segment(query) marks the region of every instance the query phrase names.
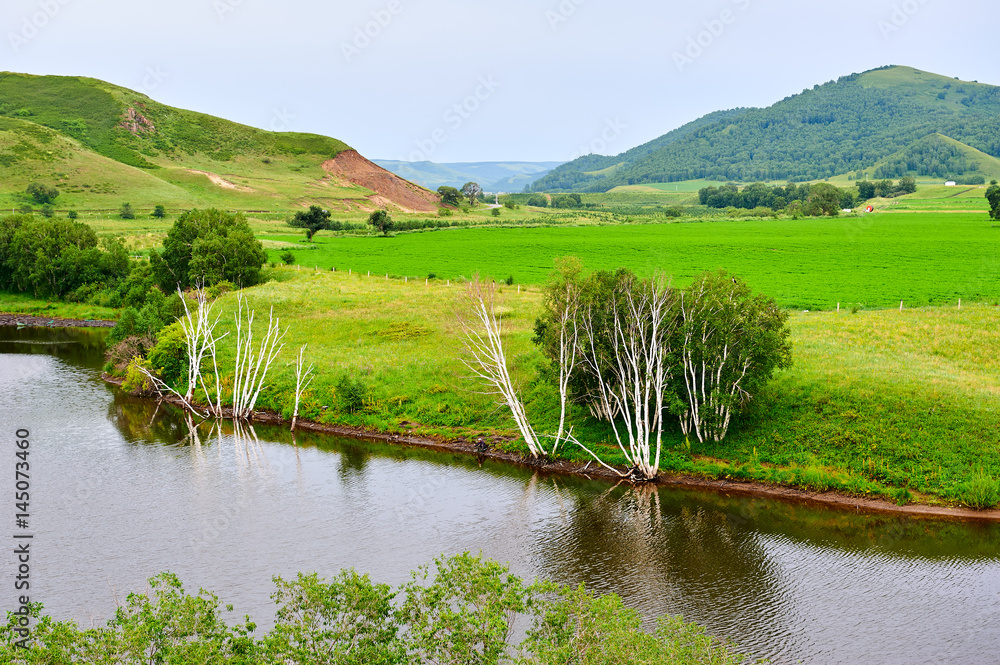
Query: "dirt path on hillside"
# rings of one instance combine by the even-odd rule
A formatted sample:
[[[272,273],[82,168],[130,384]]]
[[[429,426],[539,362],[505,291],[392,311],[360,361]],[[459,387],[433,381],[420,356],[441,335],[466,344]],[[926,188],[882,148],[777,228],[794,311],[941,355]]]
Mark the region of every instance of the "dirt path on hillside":
[[[255,190],[249,187],[239,185],[227,180],[216,174],[199,170],[189,169],[190,173],[202,175],[206,176],[214,184],[222,188],[234,190],[242,192],[251,193],[255,191]]]

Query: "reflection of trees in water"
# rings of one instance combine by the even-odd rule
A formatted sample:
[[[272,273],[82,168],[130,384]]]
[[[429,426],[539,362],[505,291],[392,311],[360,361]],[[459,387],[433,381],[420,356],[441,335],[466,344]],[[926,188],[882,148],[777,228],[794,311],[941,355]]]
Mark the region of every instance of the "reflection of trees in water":
[[[108,333],[108,329],[55,328],[41,327],[27,327],[19,329],[14,327],[0,326],[0,351],[32,355],[48,355],[57,357],[72,365],[96,370],[103,365],[105,345],[104,341]]]
[[[766,616],[769,623],[779,622],[779,572],[760,546],[755,533],[736,524],[728,513],[687,502],[664,501],[654,486],[617,487],[596,496],[574,496],[574,502],[557,528],[534,535],[544,574],[562,583],[586,583],[588,587],[604,592],[613,591],[648,616],[679,613],[712,626],[746,624]]]
[[[346,442],[338,447],[339,451],[340,463],[338,468],[338,472],[342,479],[346,479],[354,477],[362,476],[368,463],[370,455],[370,451],[361,443],[357,444]]]
[[[185,421],[185,415],[182,410],[168,403],[157,400],[134,397],[116,389],[107,411],[109,419],[129,443],[176,444],[186,439],[190,433]]]

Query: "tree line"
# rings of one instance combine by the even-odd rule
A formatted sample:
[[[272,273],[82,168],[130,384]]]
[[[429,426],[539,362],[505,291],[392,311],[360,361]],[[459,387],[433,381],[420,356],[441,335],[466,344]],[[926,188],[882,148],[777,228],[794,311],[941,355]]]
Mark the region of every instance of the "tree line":
[[[131,593],[103,626],[82,627],[72,620],[58,621],[42,614],[42,606],[25,598],[20,609],[8,612],[6,625],[0,626],[0,659],[12,665],[71,663],[122,665],[161,663],[316,665],[392,665],[410,663],[449,665],[533,665],[630,663],[636,665],[666,665],[673,663],[724,665],[746,662],[746,657],[733,652],[696,625],[671,616],[659,618],[653,631],[645,631],[640,613],[625,606],[616,594],[597,596],[583,588],[538,581],[528,583],[497,562],[467,553],[439,559],[412,572],[410,581],[394,588],[348,568],[325,580],[315,573],[299,573],[293,580],[274,576],[276,613],[273,628],[261,634],[249,616],[234,622],[215,594],[202,590],[197,595],[188,593],[177,576],[166,572],[149,579],[149,593]],[[523,641],[514,643],[515,622],[528,626]]]
[[[856,182],[856,191],[836,187],[828,183],[800,184],[790,182],[785,185],[769,186],[764,183],[753,183],[742,188],[732,182],[719,187],[710,186],[699,189],[699,204],[712,208],[734,208],[751,210],[761,208],[813,216],[826,215],[836,215],[842,209],[852,209],[857,204],[878,196],[888,198],[916,192],[916,180],[906,175],[896,183],[890,180]]]

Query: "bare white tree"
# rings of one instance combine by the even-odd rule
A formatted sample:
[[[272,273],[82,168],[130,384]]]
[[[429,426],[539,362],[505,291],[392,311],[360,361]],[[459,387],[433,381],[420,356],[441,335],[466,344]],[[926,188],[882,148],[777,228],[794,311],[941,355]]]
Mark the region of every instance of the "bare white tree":
[[[477,276],[467,286],[465,316],[460,314],[459,319],[464,331],[464,342],[469,356],[462,361],[474,375],[489,386],[488,394],[499,395],[502,404],[508,407],[518,429],[525,441],[533,458],[539,458],[545,451],[528,419],[516,385],[510,374],[502,336],[502,316],[496,309],[496,283],[483,283]]]
[[[276,319],[273,314],[273,305],[270,310],[268,327],[259,344],[255,346],[253,327],[255,312],[245,300],[242,294],[237,294],[238,309],[235,314],[236,332],[236,350],[235,354],[232,405],[234,419],[248,419],[252,417],[254,408],[261,391],[264,387],[267,373],[274,360],[285,344],[281,342],[288,330],[280,331],[280,319]]]
[[[630,279],[619,285],[609,303],[611,330],[597,330],[593,311],[588,311],[582,320],[586,342],[582,355],[583,361],[596,384],[594,398],[597,402],[597,411],[607,414],[618,446],[633,468],[632,473],[640,479],[649,480],[657,477],[662,448],[663,415],[671,372],[669,361],[670,342],[675,324],[671,312],[676,296],[665,277],[658,275],[646,283],[636,284]],[[606,337],[607,345],[598,344],[602,335]]]
[[[580,325],[579,319],[580,293],[578,285],[567,280],[555,295],[554,311],[559,333],[558,344],[558,388],[560,396],[560,416],[558,428],[552,448],[553,455],[562,441],[568,440],[580,445],[572,436],[572,428],[566,431],[566,416],[570,383],[579,353]]]
[[[297,421],[301,394],[308,388],[314,377],[312,373],[314,366],[311,364],[304,370],[304,353],[307,345],[303,345],[299,350],[296,362],[296,379],[295,402],[291,426],[291,430],[294,431]]]
[[[217,339],[213,334],[221,315],[211,318],[214,302],[209,302],[205,289],[200,284],[194,293],[197,306],[193,315],[182,291],[178,287],[178,293],[184,308],[184,315],[178,318],[184,333],[188,362],[188,385],[183,400],[190,403],[194,396],[194,392],[200,383],[204,389],[201,365],[209,352],[215,360],[215,343],[225,335]],[[211,403],[206,389],[206,399]]]

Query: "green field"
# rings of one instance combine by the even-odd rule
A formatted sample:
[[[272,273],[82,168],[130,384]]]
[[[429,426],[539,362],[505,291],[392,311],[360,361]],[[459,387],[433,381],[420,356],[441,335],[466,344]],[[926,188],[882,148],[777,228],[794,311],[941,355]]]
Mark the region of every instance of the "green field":
[[[835,309],[837,305],[870,308],[912,306],[957,304],[957,300],[991,302],[1000,299],[1000,224],[992,223],[985,213],[937,215],[904,213],[820,219],[792,219],[573,227],[449,229],[388,237],[334,237],[320,233],[315,243],[294,252],[299,263],[308,267],[421,278],[433,272],[440,278],[454,279],[478,273],[500,279],[512,276],[518,284],[540,284],[549,276],[555,257],[579,256],[588,269],[612,269],[625,265],[643,275],[661,269],[682,283],[702,271],[723,268],[742,277],[754,288],[772,296],[783,306],[798,309]],[[274,241],[297,242],[304,238],[289,234],[267,234],[262,237]],[[969,204],[985,208],[985,200],[969,199]]]
[[[664,470],[755,480],[894,497],[901,487],[930,501],[961,500],[964,490],[979,474],[1000,475],[1000,308],[988,305],[896,311],[793,313],[791,319],[794,365],[778,375],[722,443],[685,445],[678,427],[671,421],[665,440]],[[272,270],[273,281],[245,292],[259,310],[270,305],[289,329],[286,349],[274,369],[272,386],[257,405],[291,415],[294,379],[290,363],[297,348],[306,343],[308,360],[316,364],[318,375],[302,404],[302,416],[322,422],[346,424],[382,431],[413,432],[450,437],[496,434],[516,440],[506,447],[521,450],[510,416],[467,377],[457,316],[463,285],[409,280],[283,267]],[[503,288],[506,340],[514,373],[522,384],[528,412],[540,432],[555,432],[559,402],[554,388],[540,377],[544,360],[530,340],[540,305],[540,289]],[[582,408],[570,412],[578,436],[612,462],[622,462],[606,426],[587,417]],[[235,296],[222,298],[220,332],[231,329]],[[586,455],[567,447],[563,453],[582,462]],[[222,349],[220,359],[224,367],[231,351]]]

